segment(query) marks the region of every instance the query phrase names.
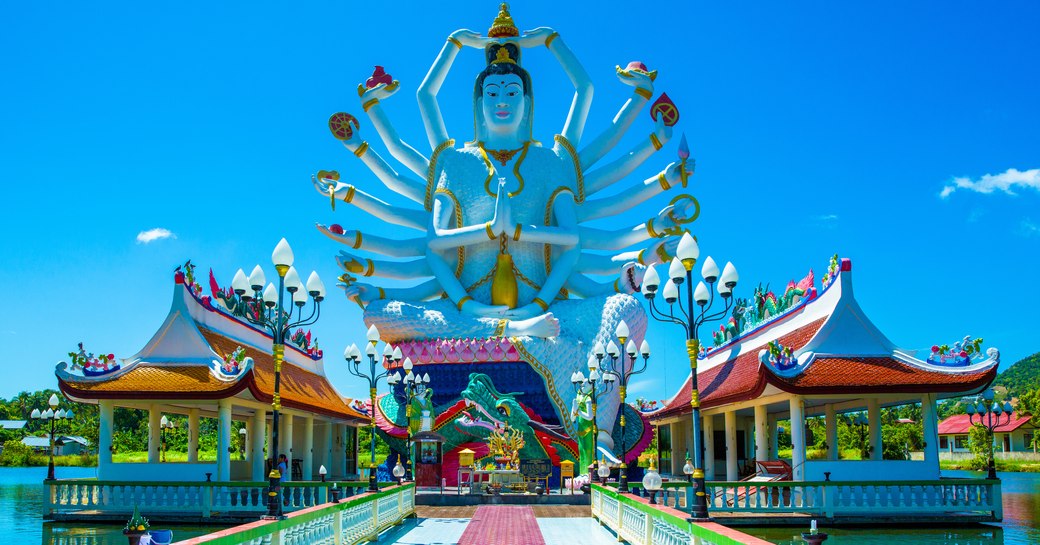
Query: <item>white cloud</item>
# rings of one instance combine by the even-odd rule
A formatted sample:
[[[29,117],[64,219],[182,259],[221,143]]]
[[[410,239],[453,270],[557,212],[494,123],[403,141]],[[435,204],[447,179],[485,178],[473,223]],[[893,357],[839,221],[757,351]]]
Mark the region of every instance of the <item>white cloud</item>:
[[[1034,169],[1022,171],[1012,168],[1000,174],[987,174],[976,180],[965,177],[954,178],[949,185],[944,186],[939,195],[943,199],[947,198],[958,189],[964,189],[984,194],[990,194],[998,190],[1010,195],[1016,195],[1015,191],[1016,187],[1022,187],[1040,190],[1040,169]]]
[[[1028,237],[1031,236],[1040,236],[1040,225],[1039,225],[1028,219],[1023,219],[1020,224],[1020,228],[1023,235]]]
[[[828,214],[826,215],[817,216],[819,217],[817,219],[821,221],[833,221],[838,220],[839,216],[835,214]]]
[[[176,238],[176,235],[169,230],[164,228],[154,228],[148,230],[139,232],[137,235],[136,240],[138,244],[147,244],[157,240],[160,240],[170,238]]]

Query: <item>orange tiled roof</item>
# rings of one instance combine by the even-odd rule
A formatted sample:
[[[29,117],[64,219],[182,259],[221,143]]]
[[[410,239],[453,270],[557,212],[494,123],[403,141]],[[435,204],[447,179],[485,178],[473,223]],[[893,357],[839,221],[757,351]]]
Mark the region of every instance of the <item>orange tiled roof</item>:
[[[724,363],[698,373],[698,385],[701,407],[705,408],[753,398],[758,396],[766,386],[765,377],[760,371],[758,349],[747,351]],[[827,318],[821,318],[779,337],[778,341],[785,346],[789,346],[797,350],[805,346],[821,328]],[[685,414],[691,411],[691,383],[688,379],[683,387],[672,401],[650,417],[656,419],[681,414]]]
[[[366,417],[351,408],[339,395],[325,377],[285,362],[282,367],[280,390],[283,406],[316,412],[335,417],[363,419]],[[269,353],[245,347],[245,354],[255,360],[248,386],[254,397],[263,402],[272,402],[274,387],[274,359]],[[241,344],[213,331],[200,327],[200,331],[216,352],[220,354],[230,353],[237,349]]]
[[[974,390],[983,387],[993,380],[996,374],[996,366],[973,373],[949,373],[919,368],[890,357],[843,357],[821,356],[812,361],[802,373],[792,377],[780,377],[770,373],[766,380],[786,391],[796,393],[914,393],[923,391],[926,385],[929,392],[957,392]]]

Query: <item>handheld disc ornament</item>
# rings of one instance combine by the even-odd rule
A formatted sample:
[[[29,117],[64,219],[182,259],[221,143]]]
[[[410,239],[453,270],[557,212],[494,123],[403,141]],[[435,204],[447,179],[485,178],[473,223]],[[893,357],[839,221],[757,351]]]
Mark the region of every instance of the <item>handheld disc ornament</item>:
[[[653,104],[650,110],[650,116],[656,122],[659,116],[663,116],[664,124],[670,127],[676,125],[679,120],[679,112],[676,106],[666,93],[662,93],[658,99]]]
[[[329,119],[329,128],[335,138],[342,141],[349,140],[353,135],[353,131],[359,128],[359,122],[355,117],[347,113],[340,112],[332,115]]]

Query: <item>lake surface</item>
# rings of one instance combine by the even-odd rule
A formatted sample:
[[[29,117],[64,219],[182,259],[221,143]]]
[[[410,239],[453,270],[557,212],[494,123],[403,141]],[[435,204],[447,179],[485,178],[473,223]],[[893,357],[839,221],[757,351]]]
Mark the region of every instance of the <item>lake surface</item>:
[[[0,467],[0,543],[7,545],[126,545],[127,540],[122,534],[122,525],[73,524],[44,522],[42,516],[45,497],[45,489],[42,483],[46,475],[47,467],[17,468]],[[96,468],[58,467],[56,471],[57,478],[96,478]],[[171,526],[176,540],[199,536],[213,531],[219,528]]]
[[[1040,473],[997,473],[1002,482],[1002,493],[1004,516],[1003,522],[999,524],[927,529],[917,528],[886,528],[882,527],[856,528],[819,528],[830,536],[824,545],[1031,545],[1040,543]],[[804,544],[799,533],[807,529],[758,527],[754,528],[738,528],[742,531],[780,545]],[[984,478],[986,472],[954,471],[942,471],[944,477],[961,477]]]
[[[1040,473],[997,473],[1002,480],[1004,519],[1001,525],[981,525],[936,529],[904,528],[820,528],[831,536],[825,545],[1028,545],[1040,543]],[[123,526],[55,523],[43,522],[42,517],[45,490],[42,483],[46,473],[46,467],[24,468],[0,468],[0,543],[22,545],[123,545],[127,542],[121,531]],[[759,527],[740,530],[780,545],[802,544],[798,529]],[[55,469],[59,478],[95,478],[95,468],[70,468],[60,467]],[[213,532],[216,528],[172,526],[176,541]],[[984,478],[984,472],[944,471],[943,476]]]

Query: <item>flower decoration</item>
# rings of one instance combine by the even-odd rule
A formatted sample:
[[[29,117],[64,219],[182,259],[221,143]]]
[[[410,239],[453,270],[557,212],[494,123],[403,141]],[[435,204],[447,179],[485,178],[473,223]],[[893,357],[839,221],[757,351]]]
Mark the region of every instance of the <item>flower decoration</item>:
[[[243,347],[238,346],[235,350],[224,357],[222,366],[221,367],[222,372],[227,375],[236,375],[240,372],[245,359],[245,352]]]
[[[763,349],[760,353],[760,361],[764,364],[768,364],[779,370],[786,370],[792,368],[798,364],[797,359],[794,355],[793,348],[789,346],[785,346],[774,340],[769,342],[766,349]]]
[[[947,344],[935,345],[931,346],[931,352],[927,359],[927,363],[942,365],[969,365],[974,360],[981,359],[985,357],[981,346],[983,342],[983,338],[973,338],[970,336],[965,336],[961,341],[955,342],[952,346]]]
[[[826,289],[838,275],[840,271],[840,260],[838,254],[834,254],[831,259],[828,268],[827,273],[822,280],[822,286]]]
[[[636,403],[638,407],[641,412],[651,412],[657,409],[658,402],[654,400],[649,400],[642,398],[637,398]]]
[[[119,364],[116,360],[115,355],[110,353],[97,355],[85,352],[82,341],[78,344],[79,352],[69,352],[68,354],[71,360],[71,369],[82,369],[84,375],[91,376],[96,376],[105,374],[116,370],[120,368]]]

